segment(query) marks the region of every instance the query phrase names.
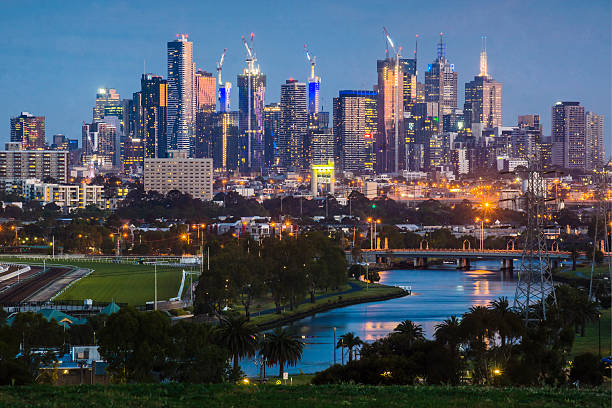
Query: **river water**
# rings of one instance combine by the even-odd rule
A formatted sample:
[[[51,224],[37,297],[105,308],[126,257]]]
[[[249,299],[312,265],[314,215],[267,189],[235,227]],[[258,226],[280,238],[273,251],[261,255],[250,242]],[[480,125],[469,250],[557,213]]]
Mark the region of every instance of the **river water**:
[[[340,335],[352,331],[364,341],[371,342],[388,334],[403,320],[409,319],[423,326],[426,337],[431,338],[435,329],[435,325],[452,315],[460,316],[474,306],[488,306],[491,301],[503,296],[508,297],[511,305],[514,298],[516,282],[515,278],[499,271],[500,261],[473,261],[471,271],[456,270],[453,265],[433,266],[429,269],[415,270],[396,270],[380,272],[380,283],[397,286],[411,286],[413,295],[379,302],[359,304],[336,309],[294,322],[292,325],[300,336],[304,336],[305,346],[302,358],[296,367],[291,367],[287,370],[290,374],[311,373],[323,370],[334,363],[334,327],[337,340]],[[255,376],[259,374],[259,370],[252,358],[241,361],[241,367],[248,376]],[[266,375],[278,375],[278,367],[266,368]],[[342,351],[337,348],[335,358],[338,363],[342,362]]]

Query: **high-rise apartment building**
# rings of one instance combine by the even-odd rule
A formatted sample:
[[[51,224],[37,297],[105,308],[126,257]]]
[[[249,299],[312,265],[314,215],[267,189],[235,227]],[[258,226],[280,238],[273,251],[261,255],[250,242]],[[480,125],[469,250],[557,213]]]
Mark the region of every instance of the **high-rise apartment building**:
[[[141,76],[141,91],[134,98],[138,113],[136,116],[136,127],[135,136],[143,141],[143,152],[144,158],[149,158],[166,157],[168,148],[167,131],[167,110],[168,86],[167,81],[160,76],[148,73]]]
[[[239,114],[237,111],[231,112],[227,111],[217,113],[212,115],[210,129],[212,133],[213,147],[213,161],[215,169],[219,169],[223,171],[232,171],[238,168],[238,154],[239,132]]]
[[[268,168],[278,168],[281,166],[280,157],[280,147],[279,134],[281,115],[281,107],[279,103],[272,103],[264,107],[264,133],[265,155],[265,166]]]
[[[0,179],[14,180],[33,179],[43,180],[49,177],[59,183],[66,183],[68,176],[69,152],[65,150],[23,150],[15,149],[9,145],[17,143],[9,143],[6,150],[0,152]]]
[[[216,109],[216,77],[211,73],[202,70],[198,70],[195,75],[195,81],[196,89],[195,87],[196,108],[196,112],[214,112]]]
[[[297,80],[289,79],[285,84],[281,85],[281,95],[280,106],[281,112],[279,136],[281,160],[285,168],[297,171],[307,169],[308,165],[307,158],[307,153],[308,145],[306,140],[308,123],[308,104],[306,88],[306,84],[298,82]]]
[[[375,156],[374,143],[378,129],[377,124],[377,95],[376,91],[358,90],[344,90],[339,92],[339,96],[334,101],[333,123],[335,142],[335,165],[345,171],[361,172],[374,170],[376,157]]]
[[[193,61],[193,43],[189,41],[187,34],[178,34],[176,40],[168,42],[167,46],[168,58],[167,95],[167,128],[169,149],[192,151],[194,145],[196,100],[195,93],[195,69]]]
[[[404,137],[404,105],[403,101],[404,81],[404,74],[399,63],[393,58],[386,58],[386,60],[377,60],[378,83],[377,87],[378,95],[377,111],[378,117],[378,126],[376,137],[376,167],[378,172],[397,172],[403,167],[405,146]]]
[[[245,68],[242,74],[237,76],[237,85],[239,89],[239,112],[240,116],[239,125],[240,132],[239,155],[239,165],[241,169],[250,169],[254,171],[261,171],[265,162],[264,153],[264,117],[266,78],[265,74],[261,73],[258,66],[253,68]]]
[[[326,128],[324,129],[311,131],[310,140],[310,166],[327,165],[330,163],[334,163],[334,137],[332,129]]]
[[[144,163],[144,176],[143,178],[145,191],[156,191],[164,195],[173,190],[177,190],[196,199],[207,200],[211,200],[213,196],[213,160],[209,158],[188,158],[187,151],[181,150],[171,151],[168,158],[146,158]]]
[[[98,166],[107,168],[117,164],[116,160],[119,153],[118,128],[118,123],[113,124],[105,122],[95,122],[88,124],[83,124],[82,129],[83,164],[87,164],[91,163]]]
[[[480,56],[480,72],[478,76],[475,76],[474,80],[465,84],[465,99],[464,112],[467,128],[472,129],[474,123],[479,123],[482,128],[492,128],[502,126],[502,84],[492,79],[488,72],[488,65],[486,47],[483,46]]]
[[[586,171],[588,167],[587,142],[586,138],[585,111],[583,106],[578,102],[557,102],[552,108],[552,140],[553,144],[552,159],[554,165],[570,170],[577,170]]]
[[[442,117],[445,115],[453,113],[457,106],[457,85],[458,75],[454,68],[454,64],[450,64],[446,57],[446,45],[444,42],[442,33],[440,36],[440,43],[438,44],[437,57],[432,64],[429,64],[427,72],[425,74],[425,102],[437,102],[440,110],[437,116]]]
[[[45,116],[35,116],[27,112],[22,112],[19,116],[14,117],[10,119],[10,141],[19,143],[21,149],[26,150],[45,149]]]
[[[599,169],[604,165],[605,161],[604,129],[604,119],[603,115],[598,114],[591,112],[587,112],[585,117],[587,149],[587,157],[589,165],[589,169]]]

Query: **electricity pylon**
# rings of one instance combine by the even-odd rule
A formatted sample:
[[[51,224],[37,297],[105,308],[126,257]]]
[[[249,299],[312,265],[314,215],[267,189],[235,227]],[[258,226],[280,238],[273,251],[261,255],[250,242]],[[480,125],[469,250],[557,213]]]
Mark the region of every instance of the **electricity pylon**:
[[[537,319],[546,319],[546,300],[551,293],[555,304],[556,299],[551,271],[550,262],[544,229],[548,218],[546,214],[546,189],[545,182],[539,161],[531,159],[527,175],[528,186],[525,195],[527,218],[527,226],[523,236],[523,252],[521,258],[517,285],[515,294],[514,307],[524,318],[525,323]],[[534,305],[537,309],[531,309]]]

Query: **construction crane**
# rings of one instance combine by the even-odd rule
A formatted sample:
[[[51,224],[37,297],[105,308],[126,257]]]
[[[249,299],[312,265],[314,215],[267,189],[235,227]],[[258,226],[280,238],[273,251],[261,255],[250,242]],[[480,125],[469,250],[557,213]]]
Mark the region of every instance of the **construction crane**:
[[[306,56],[311,65],[311,73],[310,78],[313,79],[315,78],[315,72],[316,60],[316,56],[311,56],[309,52],[306,44],[304,44],[304,48],[305,50]]]
[[[395,103],[393,104],[395,108],[394,121],[395,132],[394,137],[394,173],[399,174],[399,108],[400,102],[399,79],[399,63],[401,47],[397,50],[386,27],[383,26],[383,30],[387,43],[391,48],[395,58],[395,65],[394,69]],[[389,55],[388,47],[386,53],[387,59]]]
[[[254,48],[254,33],[250,33],[250,46],[249,44],[244,36],[241,37],[244,45],[247,52],[247,56],[246,60],[249,71],[254,72],[255,68],[255,62],[257,61],[256,54]]]
[[[217,62],[217,66],[218,82],[221,87],[222,84],[222,68],[224,60],[225,55],[227,50],[227,48],[224,48],[224,50],[221,56],[219,61]]]

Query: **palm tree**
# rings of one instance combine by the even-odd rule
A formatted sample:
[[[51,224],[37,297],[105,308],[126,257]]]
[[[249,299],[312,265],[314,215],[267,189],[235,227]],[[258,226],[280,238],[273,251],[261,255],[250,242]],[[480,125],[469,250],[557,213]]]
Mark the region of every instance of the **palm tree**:
[[[405,320],[395,327],[394,332],[400,334],[404,336],[408,339],[409,345],[412,346],[413,342],[419,340],[423,340],[424,338],[423,330],[421,326],[409,320]]]
[[[353,348],[360,347],[364,342],[357,336],[353,332],[349,332],[340,336],[336,348],[341,348],[346,347],[348,350],[348,361],[351,362],[353,357]]]
[[[451,317],[436,325],[434,335],[437,341],[449,347],[451,353],[456,354],[458,347],[462,340],[462,336],[460,324],[460,320],[453,314]]]
[[[501,297],[491,302],[490,310],[492,311],[492,326],[496,329],[501,341],[501,346],[505,347],[507,340],[520,337],[522,329],[522,324],[521,317],[510,308],[507,297]]]
[[[241,316],[222,317],[219,333],[220,342],[228,349],[233,357],[233,368],[235,372],[238,368],[238,359],[244,357],[250,357],[256,354],[257,346],[257,339],[259,332],[256,326],[249,323],[246,317]]]
[[[276,328],[273,332],[267,333],[261,347],[260,353],[265,360],[268,366],[272,366],[279,363],[279,376],[282,377],[284,372],[284,367],[295,366],[302,356],[304,344],[301,339],[288,329],[284,328]]]

